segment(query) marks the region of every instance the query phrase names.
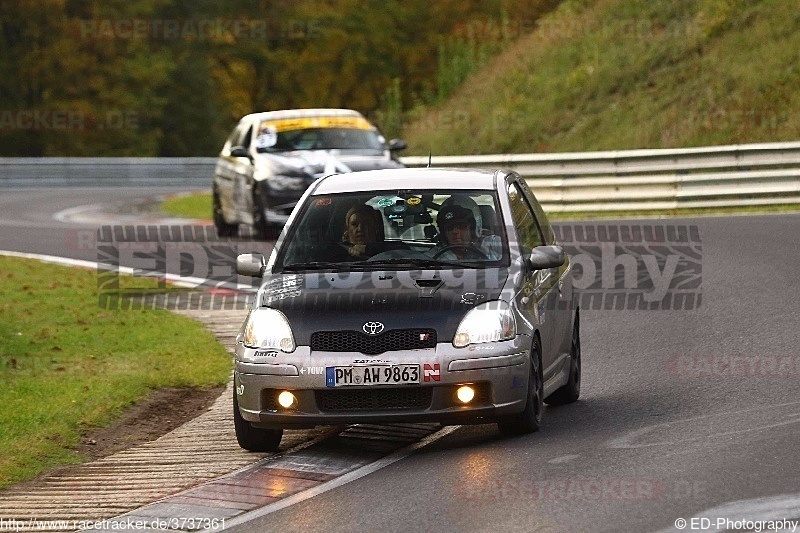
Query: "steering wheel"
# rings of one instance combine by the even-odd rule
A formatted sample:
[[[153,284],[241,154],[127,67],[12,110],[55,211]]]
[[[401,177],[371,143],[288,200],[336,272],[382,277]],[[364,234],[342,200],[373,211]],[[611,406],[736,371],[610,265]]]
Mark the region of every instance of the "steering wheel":
[[[454,244],[452,245],[447,245],[433,255],[433,259],[436,259],[448,251],[463,250],[469,258],[470,254],[473,258],[482,259],[488,259],[488,255],[481,249],[475,245],[471,244]]]

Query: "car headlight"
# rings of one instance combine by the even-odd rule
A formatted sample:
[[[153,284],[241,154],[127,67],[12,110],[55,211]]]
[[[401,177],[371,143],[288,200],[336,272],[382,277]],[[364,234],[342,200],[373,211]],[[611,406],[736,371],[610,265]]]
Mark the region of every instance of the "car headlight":
[[[270,308],[256,308],[250,312],[243,329],[242,341],[246,347],[264,349],[278,349],[287,353],[293,352],[296,347],[291,328],[284,314],[277,310]]]
[[[270,176],[267,181],[270,187],[276,190],[304,190],[306,187],[306,181],[304,177],[278,175]]]
[[[516,324],[514,316],[508,303],[501,301],[490,301],[477,306],[468,312],[459,325],[453,340],[453,345],[458,348],[465,347],[471,344],[476,344],[508,340],[516,337]]]

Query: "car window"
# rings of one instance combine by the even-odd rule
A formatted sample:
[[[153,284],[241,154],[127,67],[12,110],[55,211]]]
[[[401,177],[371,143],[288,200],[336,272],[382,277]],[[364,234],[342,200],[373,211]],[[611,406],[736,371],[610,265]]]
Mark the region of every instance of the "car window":
[[[545,213],[537,199],[524,180],[518,182],[523,193],[535,214],[537,222],[538,222],[544,237],[545,244],[555,244],[555,233]]]
[[[519,241],[523,253],[527,255],[537,246],[543,245],[545,241],[535,216],[521,189],[517,183],[513,183],[508,185],[507,189],[513,222]]]
[[[388,262],[398,269],[409,269],[450,264],[469,266],[488,265],[499,266],[508,262],[507,240],[503,226],[497,223],[498,203],[493,191],[471,191],[416,190],[412,191],[390,191],[308,197],[303,206],[299,206],[299,214],[288,231],[277,256],[277,267],[290,269],[317,268],[313,263],[320,263],[319,268],[328,268],[332,265],[351,266],[358,265],[366,269],[379,263]],[[457,222],[463,223],[465,230],[462,235],[454,227]]]
[[[250,147],[252,136],[252,126],[248,126],[244,135],[238,145],[245,147],[249,149]]]
[[[225,151],[229,151],[231,147],[236,146],[239,139],[241,135],[242,124],[240,123],[234,128],[226,139],[224,147]]]
[[[381,138],[375,131],[349,128],[312,128],[297,130],[277,131],[267,140],[258,144],[258,152],[273,152],[303,150],[353,150],[373,152],[378,152],[384,150],[384,144]]]

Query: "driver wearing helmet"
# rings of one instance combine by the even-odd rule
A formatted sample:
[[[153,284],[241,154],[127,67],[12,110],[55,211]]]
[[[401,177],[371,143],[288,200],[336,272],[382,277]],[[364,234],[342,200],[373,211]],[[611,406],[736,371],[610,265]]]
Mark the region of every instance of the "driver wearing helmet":
[[[455,203],[442,206],[436,219],[440,234],[440,242],[430,252],[434,258],[441,258],[447,260],[467,259],[472,260],[499,260],[502,255],[502,244],[498,235],[478,236],[476,219],[471,210]]]

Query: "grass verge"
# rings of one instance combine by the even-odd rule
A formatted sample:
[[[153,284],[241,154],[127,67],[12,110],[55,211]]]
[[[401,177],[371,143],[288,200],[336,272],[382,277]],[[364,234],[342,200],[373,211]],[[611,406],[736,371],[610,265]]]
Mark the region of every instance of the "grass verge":
[[[438,155],[585,151],[645,148],[686,147],[797,140],[800,129],[797,110],[800,106],[800,73],[797,67],[800,44],[800,11],[793,3],[734,0],[675,0],[661,3],[648,0],[564,0],[549,16],[537,21],[536,28],[474,74],[441,105],[410,114],[419,119],[408,123],[401,135],[410,146],[409,155]]]
[[[161,206],[161,210],[169,214],[180,217],[193,218],[208,220],[212,219],[212,196],[209,192],[192,194],[169,197],[162,202]]]
[[[127,407],[145,398],[151,390],[164,387],[211,387],[227,383],[232,365],[230,355],[199,323],[164,310],[136,311],[108,311],[99,307],[96,271],[56,266],[35,261],[0,256],[0,426],[0,487],[30,479],[51,467],[80,462],[86,458],[74,450],[84,429],[107,425]],[[150,290],[158,287],[154,280],[121,276],[121,288]]]

